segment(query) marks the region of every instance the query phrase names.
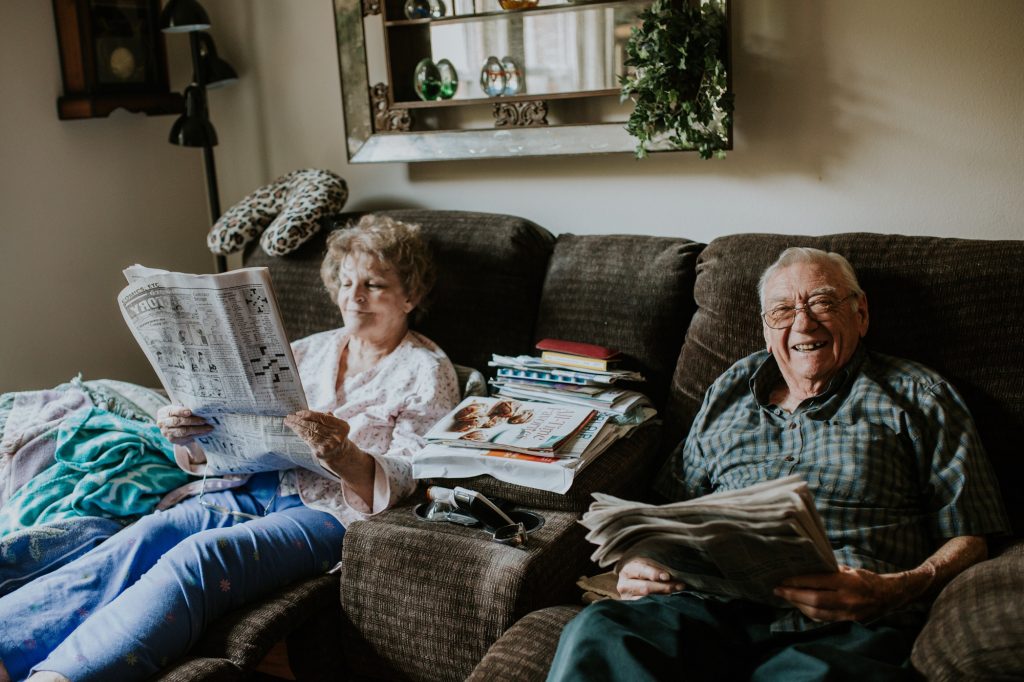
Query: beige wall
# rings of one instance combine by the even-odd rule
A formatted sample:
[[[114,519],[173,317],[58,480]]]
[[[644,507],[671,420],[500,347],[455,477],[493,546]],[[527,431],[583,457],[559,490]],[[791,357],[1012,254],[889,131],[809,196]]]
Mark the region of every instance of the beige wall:
[[[346,164],[332,13],[330,0],[205,0],[220,52],[240,70],[240,84],[211,94],[211,112],[221,140],[216,158],[225,208],[279,174],[302,167],[335,169],[349,181],[351,209],[401,205],[509,212],[528,217],[556,232],[631,232],[681,235],[704,241],[739,230],[814,234],[858,230],[997,239],[1024,239],[1024,2],[1017,0],[736,0],[734,15],[735,148],[724,161],[702,161],[692,154],[661,154],[639,163],[627,155],[444,163],[350,165]],[[211,267],[203,248],[205,203],[200,154],[166,144],[171,118],[118,114],[106,120],[59,122],[53,110],[60,83],[50,3],[43,0],[6,0],[0,4],[0,79],[6,103],[0,109],[0,227],[3,231],[0,316],[0,390],[47,386],[76,373],[149,381],[144,361],[125,331],[114,304],[121,266],[133,262],[199,271]],[[172,59],[181,62],[185,40],[172,38]],[[185,79],[179,66],[172,80],[179,88]]]

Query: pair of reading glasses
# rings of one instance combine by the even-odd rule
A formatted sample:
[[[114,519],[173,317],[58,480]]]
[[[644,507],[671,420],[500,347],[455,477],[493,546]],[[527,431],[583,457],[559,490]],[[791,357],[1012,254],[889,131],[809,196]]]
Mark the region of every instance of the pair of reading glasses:
[[[221,505],[204,500],[208,471],[208,466],[204,472],[201,488],[197,498],[199,504],[203,507],[222,514],[248,520],[257,520],[264,517],[260,515],[256,515],[230,509]],[[266,506],[264,516],[276,497],[276,490],[274,496]]]
[[[802,311],[811,319],[818,322],[828,321],[836,314],[842,304],[858,295],[853,292],[840,300],[830,296],[817,296],[806,305],[802,306],[793,306],[779,305],[760,314],[767,326],[774,329],[785,329],[791,327],[794,323],[798,312]]]

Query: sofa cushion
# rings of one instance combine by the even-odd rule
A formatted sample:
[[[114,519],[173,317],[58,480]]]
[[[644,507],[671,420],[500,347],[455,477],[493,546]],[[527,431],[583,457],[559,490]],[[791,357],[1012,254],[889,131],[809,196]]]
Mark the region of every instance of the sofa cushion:
[[[666,422],[666,445],[677,443],[688,430],[708,386],[736,360],[764,346],[756,287],[761,272],[788,246],[809,246],[843,254],[854,267],[869,301],[870,327],[865,342],[876,351],[916,360],[937,370],[962,393],[975,419],[987,451],[995,467],[1016,534],[1024,533],[1024,506],[1015,492],[1024,486],[1024,461],[1019,443],[1024,426],[1024,299],[1024,241],[991,241],[860,233],[850,233],[818,237],[745,234],[714,239],[699,256],[694,294],[697,306],[673,379]],[[680,494],[667,470],[659,479],[659,490],[670,497]]]
[[[528,220],[511,216],[471,212],[409,209],[380,212],[399,220],[419,224],[433,250],[438,269],[436,285],[428,300],[428,313],[414,326],[444,349],[453,362],[485,371],[492,352],[514,355],[530,351],[541,288],[554,239],[550,233]],[[269,266],[289,338],[294,339],[342,325],[341,315],[319,280],[319,265],[323,258],[327,233],[356,221],[363,214],[351,213],[324,218],[325,227],[297,250],[282,257],[269,257],[252,243],[246,251],[245,266]]]
[[[1024,593],[1024,542],[1018,542],[995,558],[973,566],[955,579],[943,590],[933,606],[929,619],[914,646],[911,659],[915,668],[933,682],[1021,679],[1024,674],[1024,620],[1021,616],[1021,597]]]
[[[679,351],[694,309],[692,293],[697,257],[704,245],[680,238],[622,235],[581,235],[563,234],[557,237],[541,296],[535,339],[552,338],[590,343],[616,348],[625,354],[629,367],[641,371],[647,380],[639,389],[649,395],[659,407],[663,405]]]

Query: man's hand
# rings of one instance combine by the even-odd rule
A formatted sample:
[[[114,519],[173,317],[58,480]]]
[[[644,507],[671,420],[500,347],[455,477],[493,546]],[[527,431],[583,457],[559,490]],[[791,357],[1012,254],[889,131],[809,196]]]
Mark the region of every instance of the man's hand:
[[[840,566],[838,572],[797,576],[786,579],[774,590],[775,594],[789,602],[812,620],[821,622],[836,621],[862,621],[899,607],[918,596],[925,585],[925,581],[910,572],[879,574],[866,570]]]
[[[686,586],[680,582],[672,580],[668,571],[662,566],[648,559],[636,558],[626,563],[618,573],[617,591],[623,600],[632,600],[654,594],[668,594],[684,590]]]
[[[190,409],[180,405],[168,405],[160,408],[157,413],[157,424],[163,436],[174,445],[186,446],[196,438],[210,433],[214,428],[201,417],[193,414]]]

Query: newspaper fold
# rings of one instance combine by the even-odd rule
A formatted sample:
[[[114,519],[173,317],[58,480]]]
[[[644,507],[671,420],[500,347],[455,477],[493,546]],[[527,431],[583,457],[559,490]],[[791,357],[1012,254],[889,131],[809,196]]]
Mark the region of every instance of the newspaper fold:
[[[134,265],[123,271],[129,283],[119,294],[118,301],[123,317],[173,403],[184,405],[213,425],[215,430],[198,440],[207,458],[209,474],[250,473],[301,466],[324,476],[336,478],[321,465],[304,442],[282,423],[285,416],[306,407],[306,400],[283,324],[267,268],[247,268],[214,275],[183,274]]]
[[[580,521],[589,531],[587,539],[598,546],[591,558],[603,567],[615,564],[617,569],[632,559],[640,557],[651,560],[665,567],[675,580],[685,583],[689,589],[783,606],[788,604],[772,594],[772,589],[789,576],[837,571],[838,566],[806,482],[796,475],[761,483],[739,490],[716,493],[691,500],[663,505],[653,505],[623,500],[601,493],[594,493],[595,500]]]

